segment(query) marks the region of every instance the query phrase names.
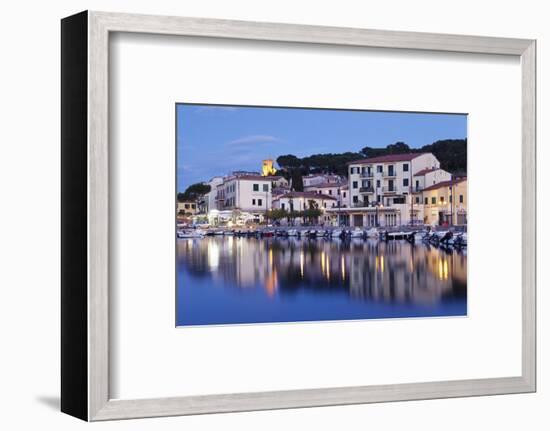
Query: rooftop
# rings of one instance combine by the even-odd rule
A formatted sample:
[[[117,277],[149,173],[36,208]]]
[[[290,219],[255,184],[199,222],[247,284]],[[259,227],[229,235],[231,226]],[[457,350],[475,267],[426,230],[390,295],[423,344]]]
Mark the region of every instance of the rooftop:
[[[447,187],[463,182],[467,180],[467,177],[459,177],[461,178],[456,178],[451,180],[445,181],[440,182],[425,188],[421,191],[428,191],[435,190],[440,188]]]
[[[338,183],[323,183],[310,185],[304,187],[311,188],[326,188],[343,187],[347,185],[347,183],[345,182],[342,182]]]
[[[241,180],[245,180],[264,181],[273,181],[283,178],[280,176],[263,176],[258,174],[258,175],[245,174],[243,175],[239,175],[232,177],[228,178],[228,180],[238,179]]]
[[[313,192],[304,192],[292,191],[276,198],[273,200],[284,198],[301,198],[318,199],[322,199],[335,200],[337,199],[333,197],[328,195],[321,194]]]
[[[415,173],[414,176],[419,176],[424,175],[431,172],[436,171],[442,168],[438,168],[434,167],[435,168],[429,168],[423,169]]]
[[[410,161],[422,155],[423,155],[432,153],[404,153],[402,154],[393,154],[363,159],[352,161],[347,163],[348,165],[353,164],[361,164],[380,163],[384,163],[406,161]]]

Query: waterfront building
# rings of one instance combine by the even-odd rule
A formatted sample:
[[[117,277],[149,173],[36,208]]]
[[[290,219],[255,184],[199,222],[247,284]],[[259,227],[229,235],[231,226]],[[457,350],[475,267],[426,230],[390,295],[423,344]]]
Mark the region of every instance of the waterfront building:
[[[346,179],[338,175],[330,174],[318,173],[320,174],[311,174],[303,176],[302,179],[304,188],[313,186],[321,184],[331,184],[342,183],[346,181]]]
[[[179,202],[178,200],[177,205],[177,215],[184,216],[195,215],[198,211],[198,207],[196,202],[191,200],[188,200]]]
[[[202,196],[202,198],[198,201],[198,205],[199,213],[204,214],[208,214],[212,210],[217,209],[216,201],[217,195],[217,186],[223,183],[223,176],[217,176],[204,183],[205,184],[210,186],[210,192]]]
[[[422,190],[423,220],[424,224],[437,225],[450,225],[461,226],[467,224],[467,177],[459,177],[451,180],[444,181],[428,186]]]
[[[227,176],[222,183],[217,186],[217,210],[231,210],[236,209],[258,215],[264,214],[272,208],[272,193],[273,183],[279,181],[281,177],[273,176],[249,175],[250,174]]]
[[[320,221],[325,224],[331,222],[332,218],[331,214],[327,213],[327,209],[333,208],[337,208],[337,199],[336,197],[314,192],[299,192],[293,191],[277,197],[273,198],[273,208],[280,209],[290,212],[295,211],[304,211],[308,209],[319,209],[321,213]],[[299,220],[300,222],[304,220]]]
[[[413,193],[417,193],[428,187],[444,181],[448,181],[452,179],[452,174],[438,167],[430,168],[423,169],[413,174]]]
[[[332,211],[338,219],[338,223],[356,227],[391,226],[422,222],[422,213],[421,200],[417,203],[414,195],[418,180],[418,189],[433,177],[444,176],[438,160],[432,153],[407,153],[375,157],[354,161],[348,164],[349,181],[348,179],[349,193],[348,208],[341,208]],[[423,174],[415,176],[419,172]]]
[[[343,207],[347,206],[347,198],[348,194],[347,189],[347,181],[343,181],[337,182],[328,182],[315,184],[307,186],[304,186],[304,192],[312,192],[326,195],[331,196],[336,198],[337,202],[336,207]]]

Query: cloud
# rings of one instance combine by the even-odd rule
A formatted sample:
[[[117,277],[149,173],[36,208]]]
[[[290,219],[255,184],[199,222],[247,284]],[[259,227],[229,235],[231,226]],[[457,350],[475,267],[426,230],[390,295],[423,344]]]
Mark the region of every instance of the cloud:
[[[274,136],[268,135],[247,135],[233,140],[226,143],[226,146],[235,149],[240,149],[255,145],[262,144],[278,143],[282,141]]]

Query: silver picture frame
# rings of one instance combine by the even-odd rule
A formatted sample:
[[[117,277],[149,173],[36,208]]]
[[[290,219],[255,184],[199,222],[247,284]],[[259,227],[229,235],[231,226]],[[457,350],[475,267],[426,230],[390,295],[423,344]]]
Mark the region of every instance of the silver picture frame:
[[[390,31],[269,23],[96,12],[87,11],[61,20],[62,40],[62,143],[62,350],[61,411],[81,419],[91,421],[321,406],[535,392],[536,388],[536,54],[536,40]],[[519,57],[521,63],[522,167],[522,375],[497,378],[295,390],[253,393],[219,394],[149,399],[111,399],[109,389],[109,65],[109,37],[116,32],[123,32],[334,45],[503,55]]]

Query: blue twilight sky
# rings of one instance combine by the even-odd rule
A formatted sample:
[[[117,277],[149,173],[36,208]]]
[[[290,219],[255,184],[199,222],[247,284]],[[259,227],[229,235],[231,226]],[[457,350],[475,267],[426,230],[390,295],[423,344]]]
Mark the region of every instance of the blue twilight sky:
[[[177,177],[178,191],[183,191],[191,184],[208,180],[213,176],[224,175],[237,170],[260,171],[262,160],[268,158],[276,159],[279,155],[293,154],[299,157],[322,153],[359,152],[364,146],[383,147],[401,140],[414,149],[441,139],[462,139],[467,137],[467,116],[460,114],[436,114],[366,111],[360,111],[224,106],[177,104]]]

